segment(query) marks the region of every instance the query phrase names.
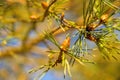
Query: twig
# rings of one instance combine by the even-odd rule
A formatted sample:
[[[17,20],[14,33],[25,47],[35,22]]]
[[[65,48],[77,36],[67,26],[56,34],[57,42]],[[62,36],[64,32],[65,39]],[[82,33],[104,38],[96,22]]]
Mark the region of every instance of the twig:
[[[44,21],[45,17],[51,12],[49,11],[50,7],[58,0],[54,0],[50,3],[52,4],[49,4],[49,5],[45,11],[44,14],[42,21]]]

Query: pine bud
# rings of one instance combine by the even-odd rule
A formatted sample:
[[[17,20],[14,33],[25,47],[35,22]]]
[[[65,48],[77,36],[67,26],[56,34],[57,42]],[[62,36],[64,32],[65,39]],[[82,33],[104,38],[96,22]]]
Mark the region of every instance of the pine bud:
[[[87,27],[86,28],[87,31],[91,31],[95,29],[97,26],[96,25],[98,24],[91,24]]]
[[[36,20],[38,17],[36,15],[32,15],[31,14],[30,19]]]
[[[108,16],[108,14],[105,14],[101,16],[101,21],[105,22],[107,20]]]
[[[86,38],[92,41],[96,42],[96,38],[92,35],[91,34],[87,34]]]
[[[62,12],[61,15],[61,20],[63,20],[64,16],[64,12]]]
[[[49,4],[48,6],[48,3],[43,1],[42,3],[41,1],[41,4],[44,9],[48,8]]]
[[[70,37],[67,37],[63,42],[61,45],[61,50],[65,50],[66,51],[68,47],[69,49],[70,45]]]

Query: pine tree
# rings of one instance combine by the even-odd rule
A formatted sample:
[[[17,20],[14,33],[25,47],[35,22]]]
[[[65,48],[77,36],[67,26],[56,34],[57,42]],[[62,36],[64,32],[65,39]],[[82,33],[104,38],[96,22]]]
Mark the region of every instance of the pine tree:
[[[43,61],[43,63],[47,62],[46,63],[41,66],[36,67],[30,70],[29,73],[33,73],[43,69],[43,71],[37,78],[38,80],[43,78],[46,73],[50,70],[57,67],[62,66],[64,78],[66,78],[67,74],[71,77],[72,77],[72,71],[70,70],[72,66],[77,65],[76,63],[80,63],[79,67],[85,66],[88,64],[97,65],[101,62],[102,63],[104,62],[109,65],[108,63],[113,61],[118,62],[120,61],[119,58],[120,50],[119,46],[120,42],[119,40],[120,22],[119,18],[120,16],[120,0],[1,0],[0,5],[0,45],[1,49],[0,54],[0,58],[3,59],[3,58],[8,59],[8,57],[13,57],[16,61],[17,65],[16,66],[18,67],[20,63],[24,64],[28,64],[31,58],[27,55],[29,55],[36,52],[34,51],[37,50],[37,55],[39,55],[39,53],[45,53],[44,56],[47,56],[47,61]],[[44,44],[45,48],[45,52],[41,52],[40,47],[43,47],[40,44]],[[23,76],[24,74],[21,75],[17,77],[20,79],[22,75],[22,79],[25,80],[27,76]],[[80,71],[84,73],[85,69]],[[120,77],[115,77],[117,78],[113,78],[113,79],[117,79]],[[24,62],[23,58],[27,60]],[[58,39],[58,37],[62,39],[62,40]],[[96,80],[96,77],[92,79]],[[97,56],[98,57],[96,59],[95,56]],[[28,57],[26,59],[25,56],[26,56]],[[106,79],[101,79],[104,80],[108,80]],[[35,53],[32,57],[34,57]],[[39,45],[41,46],[38,48]],[[37,59],[32,58],[35,60]],[[98,58],[99,55],[100,58]],[[96,52],[94,51],[97,50]],[[5,79],[4,77],[3,80]]]

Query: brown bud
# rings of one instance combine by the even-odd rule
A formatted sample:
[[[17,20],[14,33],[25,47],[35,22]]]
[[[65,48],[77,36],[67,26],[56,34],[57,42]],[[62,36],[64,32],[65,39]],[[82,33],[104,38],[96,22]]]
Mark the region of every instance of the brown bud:
[[[96,38],[92,35],[91,34],[87,34],[86,38],[92,41],[96,42]]]
[[[61,20],[63,20],[64,16],[64,12],[62,12],[61,15]]]
[[[108,17],[108,14],[105,14],[101,16],[101,21],[105,22]]]
[[[32,15],[31,14],[30,19],[36,20],[38,17],[36,15]]]
[[[97,24],[90,24],[90,25],[86,27],[87,32],[88,31],[91,31],[95,29],[97,26]]]
[[[69,49],[70,45],[70,37],[67,37],[63,42],[61,45],[61,49],[66,51],[68,47]]]
[[[48,8],[49,4],[48,6],[48,3],[43,1],[42,3],[41,1],[41,4],[44,9]]]

